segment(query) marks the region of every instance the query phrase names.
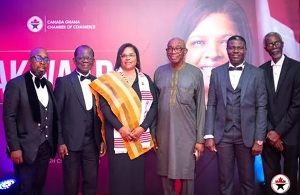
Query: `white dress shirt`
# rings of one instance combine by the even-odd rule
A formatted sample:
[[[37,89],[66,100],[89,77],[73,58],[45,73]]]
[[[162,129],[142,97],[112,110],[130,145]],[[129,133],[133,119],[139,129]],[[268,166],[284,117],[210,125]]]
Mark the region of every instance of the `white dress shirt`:
[[[275,92],[277,89],[278,82],[279,80],[280,74],[282,67],[285,57],[283,54],[282,56],[278,62],[276,64],[272,59],[271,64],[273,70],[273,74],[274,82]]]
[[[88,75],[84,75],[80,73],[77,70],[78,76],[78,77],[81,87],[84,98],[85,103],[86,107],[86,110],[88,110],[92,109],[93,101],[92,93],[90,89],[89,85],[91,82],[91,80],[89,79],[85,79],[82,81],[80,81],[80,76],[88,76],[89,74]]]
[[[238,84],[242,73],[244,69],[244,61],[242,64],[235,66],[236,67],[242,67],[242,72],[241,70],[237,70],[229,71],[228,69],[229,73],[230,81],[233,88],[235,90]],[[210,134],[208,134],[204,136],[204,139],[207,139],[214,138],[214,136]],[[231,63],[229,61],[229,67],[234,67]]]
[[[48,91],[46,86],[42,87],[41,85],[38,89],[37,87],[34,81],[35,81],[36,76],[30,71],[30,72],[32,75],[32,80],[34,84],[35,90],[36,90],[37,96],[41,104],[45,107],[47,107],[49,99],[49,96]]]
[[[237,70],[233,70],[235,71],[229,71],[229,75],[231,84],[234,90],[235,90],[239,82],[242,72],[243,71]],[[242,67],[244,70],[244,61],[242,64],[235,66],[236,67]],[[231,63],[229,61],[229,67],[234,67]]]

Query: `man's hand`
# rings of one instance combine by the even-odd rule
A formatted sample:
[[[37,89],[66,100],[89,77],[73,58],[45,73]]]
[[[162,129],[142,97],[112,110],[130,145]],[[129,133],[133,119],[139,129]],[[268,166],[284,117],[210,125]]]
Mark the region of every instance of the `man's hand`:
[[[273,145],[278,151],[282,152],[284,148],[283,143],[281,139],[278,140],[278,141],[273,144]]]
[[[11,159],[11,160],[13,163],[14,164],[21,164],[23,163],[22,152],[21,150],[17,150],[15,151],[11,151],[10,155]]]
[[[106,154],[107,148],[106,144],[103,142],[100,144],[100,152],[99,156],[102,157]]]
[[[57,150],[61,159],[64,159],[65,155],[68,155],[68,150],[66,145],[64,144],[62,144],[58,146],[58,150]]]
[[[260,145],[256,142],[254,142],[252,148],[252,155],[254,156],[258,155],[262,153],[263,145]]]
[[[266,137],[269,141],[271,144],[271,145],[275,145],[273,144],[276,143],[280,138],[280,136],[276,131],[272,130],[268,132]]]
[[[206,138],[205,144],[209,151],[212,152],[217,152],[215,145],[214,138],[208,138],[207,140]]]
[[[194,154],[196,158],[196,162],[197,161],[199,160],[202,155],[203,157],[204,151],[204,149],[205,147],[203,143],[196,143],[194,149]]]

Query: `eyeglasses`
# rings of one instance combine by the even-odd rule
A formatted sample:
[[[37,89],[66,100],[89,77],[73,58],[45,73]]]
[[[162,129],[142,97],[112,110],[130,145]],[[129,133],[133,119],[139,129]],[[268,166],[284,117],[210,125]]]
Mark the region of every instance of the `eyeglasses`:
[[[77,60],[82,61],[86,61],[86,60],[90,62],[94,60],[94,58],[89,56],[80,56],[82,57],[77,57],[76,56]]]
[[[42,62],[42,61],[47,64],[51,63],[50,62],[50,59],[48,57],[44,57],[43,59],[43,57],[39,55],[34,55],[36,56],[32,56],[29,58],[36,58],[34,59],[38,62]]]
[[[135,54],[131,54],[127,55],[126,54],[123,54],[119,56],[124,59],[125,58],[130,57],[128,58],[133,58],[137,56]]]
[[[277,47],[281,46],[281,41],[277,41],[270,43],[266,43],[266,47],[270,47],[269,48],[276,46],[274,47]]]
[[[168,47],[167,49],[166,47],[166,51],[169,53],[172,53],[174,51],[176,53],[178,53],[187,48],[178,47],[174,48],[172,47]]]

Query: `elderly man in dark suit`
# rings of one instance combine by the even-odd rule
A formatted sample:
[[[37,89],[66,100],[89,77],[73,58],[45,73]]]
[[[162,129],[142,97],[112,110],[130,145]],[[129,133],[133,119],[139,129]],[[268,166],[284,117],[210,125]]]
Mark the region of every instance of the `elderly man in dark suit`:
[[[96,112],[95,100],[89,87],[89,83],[97,77],[90,75],[90,71],[95,62],[94,55],[94,51],[88,45],[80,45],[75,51],[73,61],[76,66],[76,70],[64,77],[57,78],[54,92],[58,105],[61,118],[61,130],[59,133],[59,143],[58,151],[63,161],[63,170],[64,194],[69,195],[77,195],[79,188],[79,177],[81,169],[82,171],[83,180],[82,185],[82,193],[85,195],[96,194],[99,159],[99,155],[102,156],[106,152],[101,134],[101,121]]]
[[[276,32],[271,32],[264,36],[264,49],[269,53],[271,60],[265,63],[260,67],[264,70],[266,81],[266,85],[268,96],[268,117],[267,136],[266,134],[267,141],[264,145],[264,150],[262,155],[266,182],[266,194],[276,194],[271,188],[271,181],[274,176],[281,173],[281,164],[280,166],[281,154],[284,158],[284,167],[283,172],[290,180],[290,188],[287,193],[292,195],[297,194],[297,181],[298,159],[298,149],[300,130],[300,62],[292,59],[287,56],[283,55],[283,51],[284,43],[280,34]]]
[[[43,48],[35,48],[30,53],[30,57],[29,62],[30,66],[30,70],[23,75],[17,77],[9,81],[4,92],[3,115],[4,126],[7,144],[7,151],[13,163],[18,184],[18,194],[42,194],[44,185],[45,185],[48,166],[50,157],[54,157],[56,153],[57,143],[57,127],[58,115],[57,108],[52,91],[52,84],[44,78],[50,62],[47,51]]]
[[[210,82],[208,97],[205,133],[206,145],[210,151],[217,152],[217,158],[219,174],[220,188],[220,194],[233,194],[233,188],[234,166],[235,160],[237,161],[241,190],[241,194],[254,195],[255,184],[254,171],[254,157],[262,152],[263,146],[263,142],[265,138],[267,112],[266,108],[267,104],[267,95],[264,83],[265,82],[262,70],[245,62],[246,48],[246,43],[243,37],[236,35],[229,38],[227,44],[227,51],[230,62],[213,69]]]

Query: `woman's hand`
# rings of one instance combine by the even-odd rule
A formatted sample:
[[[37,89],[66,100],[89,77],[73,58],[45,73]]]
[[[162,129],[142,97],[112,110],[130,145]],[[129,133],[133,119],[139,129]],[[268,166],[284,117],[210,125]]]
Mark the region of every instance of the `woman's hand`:
[[[131,137],[131,133],[129,129],[123,126],[124,127],[121,127],[118,131],[121,135],[124,140],[127,141],[131,141],[134,139]]]
[[[137,127],[134,129],[133,130],[131,133],[130,137],[131,135],[131,137],[134,141],[138,140],[143,132],[145,131],[144,128],[143,128],[139,126],[140,127]]]

